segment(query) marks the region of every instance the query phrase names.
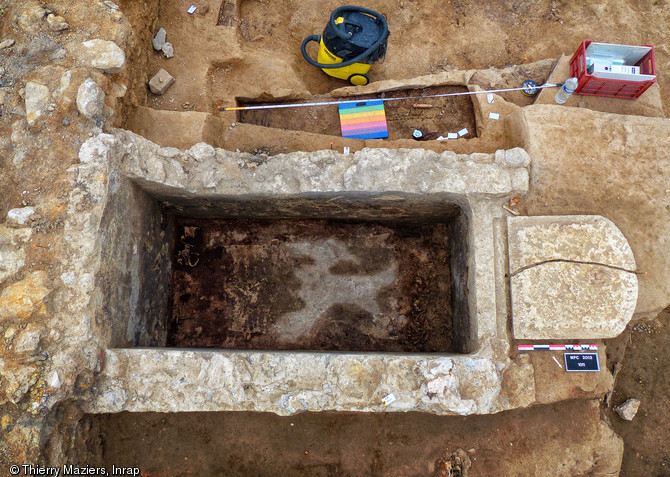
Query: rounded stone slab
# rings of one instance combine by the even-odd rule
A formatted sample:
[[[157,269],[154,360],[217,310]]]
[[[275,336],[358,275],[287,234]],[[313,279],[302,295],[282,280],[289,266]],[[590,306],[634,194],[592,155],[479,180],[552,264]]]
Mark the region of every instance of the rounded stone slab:
[[[511,275],[531,266],[550,261],[561,260],[605,265],[632,271],[636,268],[635,259],[627,240],[614,223],[604,217],[595,215],[567,215],[562,216],[508,217],[508,235],[509,267]]]
[[[514,339],[604,339],[616,337],[622,332],[632,317],[635,309],[638,291],[637,276],[633,273],[601,265],[559,261],[539,264],[526,269],[511,277],[511,293]]]

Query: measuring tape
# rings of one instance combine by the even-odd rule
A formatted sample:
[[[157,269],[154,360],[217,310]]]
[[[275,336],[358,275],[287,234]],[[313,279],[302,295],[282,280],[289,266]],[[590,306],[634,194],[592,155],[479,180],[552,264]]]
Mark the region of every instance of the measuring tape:
[[[533,344],[527,345],[521,344],[517,346],[519,351],[530,351],[541,350],[560,351],[573,350],[571,351],[594,350],[598,350],[598,345],[594,344]]]
[[[354,99],[350,100],[339,100],[318,102],[298,103],[277,104],[250,106],[228,107],[218,106],[219,111],[235,111],[256,110],[273,109],[288,108],[309,107],[335,105],[352,104],[364,101],[360,99]],[[427,98],[437,98],[457,96],[484,94],[528,90],[527,84],[525,86],[514,88],[508,88],[489,90],[448,93],[426,95],[422,95],[417,97],[394,97],[378,98],[378,100],[385,102],[404,100],[410,99],[415,101]],[[554,88],[560,86],[559,84],[547,83],[542,85],[535,85],[535,90],[546,88]]]

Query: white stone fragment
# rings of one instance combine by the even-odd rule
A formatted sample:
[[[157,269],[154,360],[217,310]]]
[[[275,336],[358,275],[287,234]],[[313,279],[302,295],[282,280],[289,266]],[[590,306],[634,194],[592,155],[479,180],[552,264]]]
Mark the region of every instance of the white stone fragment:
[[[61,382],[58,372],[54,370],[49,373],[47,380],[47,384],[51,387],[53,388],[57,388],[60,386]]]
[[[86,50],[86,56],[85,60],[89,66],[99,69],[107,73],[117,73],[123,70],[125,66],[125,55],[122,49],[117,46],[115,42],[98,39],[93,39],[82,43]]]
[[[63,17],[52,13],[47,16],[47,21],[49,28],[53,31],[60,31],[65,30],[69,28],[68,24]]]
[[[155,36],[152,40],[152,44],[153,48],[157,51],[161,51],[161,50],[163,46],[166,42],[166,35],[167,35],[166,31],[162,26],[158,31]]]
[[[174,57],[174,49],[173,45],[169,42],[166,42],[162,47],[161,49],[164,54],[166,58],[170,58]]]
[[[197,161],[203,161],[208,160],[214,158],[216,152],[214,148],[210,145],[205,143],[197,143],[188,150],[188,154],[192,157]]]
[[[98,84],[93,80],[88,78],[79,86],[76,101],[79,112],[84,116],[90,119],[96,119],[101,117],[103,112],[105,100],[105,94]]]
[[[7,225],[14,227],[18,227],[25,226],[33,215],[35,214],[35,208],[28,206],[21,208],[15,208],[8,211],[7,216]]]
[[[25,103],[27,119],[28,123],[32,126],[34,125],[48,113],[50,93],[47,86],[33,82],[27,82],[25,89]]]
[[[615,407],[614,410],[620,415],[623,420],[632,421],[638,411],[640,405],[640,401],[634,398],[630,398],[620,405]]]

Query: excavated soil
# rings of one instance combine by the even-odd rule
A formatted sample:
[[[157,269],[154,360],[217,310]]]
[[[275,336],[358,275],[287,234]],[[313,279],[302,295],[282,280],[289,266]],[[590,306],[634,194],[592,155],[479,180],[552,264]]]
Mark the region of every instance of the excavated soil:
[[[569,401],[553,405],[500,413],[489,416],[434,416],[417,413],[381,413],[377,414],[343,413],[305,413],[288,417],[256,413],[123,413],[94,416],[94,427],[97,431],[89,445],[103,448],[102,462],[109,468],[113,465],[138,466],[146,476],[317,476],[428,476],[451,477],[565,475],[565,465],[583,457],[585,441],[593,436],[598,418],[597,405]],[[453,473],[444,472],[444,460],[453,461],[454,454],[464,455],[466,471],[461,473],[453,466]]]
[[[670,362],[670,307],[666,309],[650,322],[634,324],[608,346],[608,357],[620,371],[616,375],[616,381],[610,404],[605,410],[615,432],[625,440],[625,444],[621,476],[647,475],[652,476],[670,476],[670,381],[668,377]],[[631,397],[640,400],[640,407],[633,421],[626,421],[613,411],[614,407],[623,403]]]
[[[168,339],[168,346],[239,349],[416,352],[452,352],[452,330],[449,253],[449,236],[446,224],[394,224],[352,223],[323,220],[214,220],[178,218],[171,290],[172,305]]]
[[[456,132],[466,128],[469,132],[463,135],[464,138],[476,137],[474,108],[470,97],[466,95],[429,98],[424,96],[466,93],[468,89],[464,87],[448,86],[406,90],[399,90],[386,94],[366,95],[356,96],[359,100],[379,99],[387,97],[405,97],[410,98],[394,101],[385,101],[384,106],[388,130],[388,139],[409,139],[415,129],[421,130],[426,137],[446,136],[448,132]],[[239,122],[281,129],[304,131],[337,136],[341,134],[339,113],[337,106],[327,106],[239,111]],[[309,98],[309,102],[333,101],[333,97],[319,95]],[[275,104],[240,100],[238,106],[251,106]],[[294,104],[299,102],[281,102]]]

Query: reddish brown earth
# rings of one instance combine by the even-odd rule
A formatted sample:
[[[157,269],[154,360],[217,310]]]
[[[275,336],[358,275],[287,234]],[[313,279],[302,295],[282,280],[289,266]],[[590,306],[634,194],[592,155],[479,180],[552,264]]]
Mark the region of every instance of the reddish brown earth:
[[[180,347],[243,349],[293,349],[334,351],[450,352],[452,334],[449,259],[449,236],[446,224],[392,224],[352,223],[323,220],[211,220],[179,218],[177,224],[172,283],[172,312],[168,345]],[[332,288],[342,287],[352,292],[365,287],[366,280],[373,293],[358,297],[345,291],[343,298],[347,301],[328,303],[314,310],[305,303],[311,296],[333,294]],[[295,337],[286,337],[282,332],[282,318],[291,313],[306,315],[305,319],[314,321],[310,333]],[[313,269],[316,280],[301,279],[298,273],[306,268]],[[378,276],[386,277],[380,284],[372,281]],[[320,257],[325,251],[329,257]]]

